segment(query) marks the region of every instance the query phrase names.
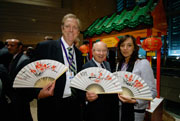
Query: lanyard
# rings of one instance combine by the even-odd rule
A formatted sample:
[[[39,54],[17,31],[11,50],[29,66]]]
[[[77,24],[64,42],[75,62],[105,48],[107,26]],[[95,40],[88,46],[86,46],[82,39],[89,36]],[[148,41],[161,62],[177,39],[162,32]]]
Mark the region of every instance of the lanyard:
[[[126,71],[128,67],[128,64],[124,63],[123,62],[121,69],[121,71]]]
[[[74,54],[74,52],[73,50],[72,60],[70,60],[67,54],[67,52],[63,43],[61,39],[60,38],[61,44],[65,53],[66,58],[69,64],[70,67],[72,64],[73,59],[74,55],[73,57]]]

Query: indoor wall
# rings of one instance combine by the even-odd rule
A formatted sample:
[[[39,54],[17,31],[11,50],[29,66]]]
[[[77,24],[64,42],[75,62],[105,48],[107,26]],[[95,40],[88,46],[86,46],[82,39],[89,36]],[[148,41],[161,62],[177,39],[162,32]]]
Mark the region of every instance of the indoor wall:
[[[25,0],[1,0],[0,3],[0,41],[4,41],[9,38],[17,38],[21,40],[26,46],[34,46],[39,42],[44,40],[44,36],[48,35],[52,36],[55,40],[59,38],[61,34],[61,30],[60,26],[62,17],[66,14],[69,13],[74,13],[80,18],[82,23],[82,27],[81,31],[85,30],[89,25],[99,17],[111,14],[116,11],[116,0],[52,0],[33,0],[29,1]],[[82,33],[80,36],[80,40],[83,40],[82,35]]]

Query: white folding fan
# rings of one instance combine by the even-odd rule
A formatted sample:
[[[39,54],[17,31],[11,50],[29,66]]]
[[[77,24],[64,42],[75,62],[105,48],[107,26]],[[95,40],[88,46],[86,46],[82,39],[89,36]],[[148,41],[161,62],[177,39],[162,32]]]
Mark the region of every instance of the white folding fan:
[[[77,74],[76,75],[71,81],[70,86],[76,88],[86,91],[90,91],[94,92],[98,94],[114,93],[118,93],[122,92],[121,86],[120,83],[114,75],[110,72],[105,69],[97,67],[89,67],[91,68],[87,68],[81,71]]]
[[[124,95],[129,96],[136,99],[151,100],[152,100],[152,95],[149,87],[145,81],[139,76],[130,72],[122,71],[118,71],[113,73],[118,79],[121,83],[123,92],[121,93]]]
[[[58,78],[65,72],[67,71],[68,67],[67,67],[63,64],[57,61],[48,59],[43,59],[45,60],[38,60],[30,63],[21,69],[16,76],[15,80],[14,81],[13,87],[36,87],[41,88],[50,83],[51,82],[55,81]]]

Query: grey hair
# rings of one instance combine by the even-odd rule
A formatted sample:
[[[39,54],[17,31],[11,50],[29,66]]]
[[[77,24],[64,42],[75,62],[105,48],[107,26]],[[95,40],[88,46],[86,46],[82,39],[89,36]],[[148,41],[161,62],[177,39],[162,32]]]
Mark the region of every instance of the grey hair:
[[[103,43],[106,49],[108,50],[107,44],[101,41],[97,41],[99,42],[95,42],[93,45],[92,50],[94,50],[95,46],[99,43]]]
[[[73,18],[77,20],[78,26],[80,30],[81,28],[81,23],[79,18],[75,15],[71,13],[68,13],[70,14],[66,14],[63,18],[62,21],[61,26],[64,26],[65,21],[69,18]]]

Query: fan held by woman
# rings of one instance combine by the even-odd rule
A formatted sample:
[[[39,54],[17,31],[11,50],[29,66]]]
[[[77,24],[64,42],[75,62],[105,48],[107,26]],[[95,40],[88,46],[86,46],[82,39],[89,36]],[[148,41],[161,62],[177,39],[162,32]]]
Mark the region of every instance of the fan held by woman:
[[[117,78],[121,84],[122,86],[122,90],[123,90],[122,94],[128,96],[132,98],[139,99],[148,100],[152,100],[152,95],[149,87],[145,81],[139,76],[130,72],[122,71],[118,71],[113,73]]]

